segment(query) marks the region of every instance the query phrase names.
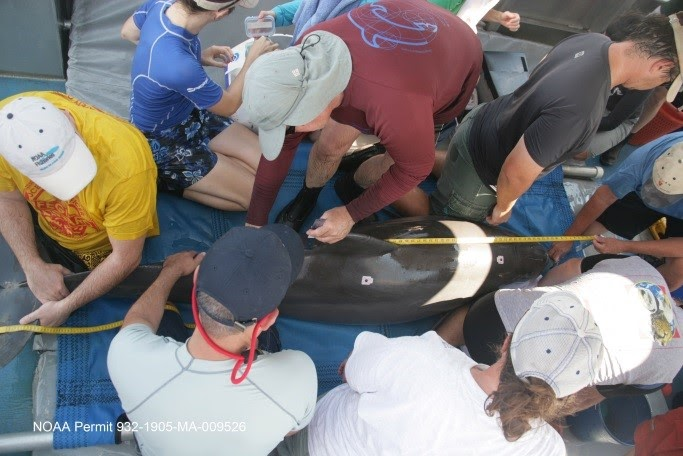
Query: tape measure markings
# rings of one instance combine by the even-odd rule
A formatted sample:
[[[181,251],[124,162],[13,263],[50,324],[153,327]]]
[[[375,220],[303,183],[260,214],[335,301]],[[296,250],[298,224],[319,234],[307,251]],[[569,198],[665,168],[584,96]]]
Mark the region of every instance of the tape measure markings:
[[[486,244],[509,243],[527,243],[550,242],[585,241],[592,241],[595,236],[528,236],[524,237],[510,236],[496,236],[494,237],[477,237],[433,238],[409,238],[405,239],[393,238],[385,239],[385,241],[399,245],[437,245],[460,244]]]
[[[23,325],[19,324],[15,325],[0,326],[0,334],[19,332],[32,332],[45,334],[66,335],[86,334],[104,331],[114,329],[122,326],[123,320],[114,322],[90,327],[52,327],[33,324]],[[180,314],[177,308],[171,304],[166,304],[164,309]],[[184,324],[190,329],[194,329],[195,324]]]

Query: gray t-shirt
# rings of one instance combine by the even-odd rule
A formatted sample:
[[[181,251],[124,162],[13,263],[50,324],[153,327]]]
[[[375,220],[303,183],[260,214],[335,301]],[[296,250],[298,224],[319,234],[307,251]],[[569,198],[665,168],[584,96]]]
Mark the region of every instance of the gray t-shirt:
[[[571,36],[554,47],[530,75],[529,80],[512,93],[484,105],[474,118],[468,146],[475,168],[481,180],[488,185],[495,185],[504,162],[523,134],[526,147],[532,159],[548,171],[564,161],[585,150],[595,134],[605,111],[607,101],[611,93],[611,84],[608,51],[611,41],[603,35],[592,33]]]
[[[511,332],[534,301],[545,293],[561,290],[574,294],[591,313],[602,334],[605,353],[595,381],[596,385],[614,385],[618,384],[645,385],[671,382],[683,365],[683,339],[680,332],[683,312],[675,303],[662,276],[650,265],[639,257],[635,256],[623,259],[610,259],[599,262],[589,271],[566,283],[552,287],[500,290],[495,296],[497,310],[507,331]]]
[[[134,430],[143,455],[205,455],[224,454],[245,455],[268,454],[284,437],[288,432],[303,429],[312,418],[317,396],[317,374],[312,360],[302,352],[289,350],[260,356],[254,361],[248,377],[240,385],[232,385],[230,378],[235,361],[210,361],[193,358],[184,343],[155,335],[147,325],[133,324],[121,330],[112,342],[107,358],[109,373]]]

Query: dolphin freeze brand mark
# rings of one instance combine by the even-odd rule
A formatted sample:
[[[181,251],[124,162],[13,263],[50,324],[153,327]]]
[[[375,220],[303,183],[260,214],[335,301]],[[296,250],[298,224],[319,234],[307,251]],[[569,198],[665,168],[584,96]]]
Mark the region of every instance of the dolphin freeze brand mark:
[[[482,295],[512,283],[537,277],[547,264],[547,254],[539,243],[477,244],[429,244],[395,245],[385,239],[403,239],[418,240],[431,238],[486,237],[512,234],[498,228],[445,219],[431,216],[398,219],[356,227],[349,236],[336,244],[318,245],[306,252],[301,273],[287,293],[279,309],[281,314],[304,320],[351,324],[377,324],[405,322],[439,314],[468,303]]]
[[[428,45],[436,36],[439,28],[437,22],[438,18],[423,9],[406,10],[390,9],[386,5],[372,4],[365,8],[356,8],[348,13],[348,18],[353,25],[360,30],[364,42],[372,47],[382,49],[394,49],[400,46],[404,50]]]

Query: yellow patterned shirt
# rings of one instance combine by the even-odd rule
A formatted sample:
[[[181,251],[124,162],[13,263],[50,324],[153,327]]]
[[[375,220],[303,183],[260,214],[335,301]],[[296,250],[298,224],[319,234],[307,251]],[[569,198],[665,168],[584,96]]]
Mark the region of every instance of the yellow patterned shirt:
[[[128,122],[59,92],[27,92],[0,101],[0,109],[15,98],[21,96],[31,96],[43,98],[58,108],[69,112],[75,121],[76,129],[93,155],[97,165],[97,173],[93,180],[71,200],[61,201],[38,186],[21,173],[0,156],[0,191],[11,191],[18,189],[37,213],[40,227],[50,237],[66,248],[73,251],[92,269],[112,251],[109,238],[120,240],[131,240],[160,234],[156,212],[156,185],[157,169],[145,137],[132,125]]]

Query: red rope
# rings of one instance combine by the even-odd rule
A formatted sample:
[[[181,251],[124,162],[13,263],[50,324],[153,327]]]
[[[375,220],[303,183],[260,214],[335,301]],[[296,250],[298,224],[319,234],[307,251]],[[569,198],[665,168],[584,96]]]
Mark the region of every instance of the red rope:
[[[204,340],[212,349],[221,354],[235,360],[236,362],[231,375],[231,380],[233,384],[239,384],[245,379],[250,371],[255,354],[255,345],[261,322],[257,320],[252,334],[249,354],[245,371],[241,377],[237,379],[237,374],[240,368],[244,363],[244,357],[230,352],[224,349],[214,342],[204,329],[199,316],[198,307],[196,299],[196,280],[193,286],[191,299],[193,315],[197,329]]]

